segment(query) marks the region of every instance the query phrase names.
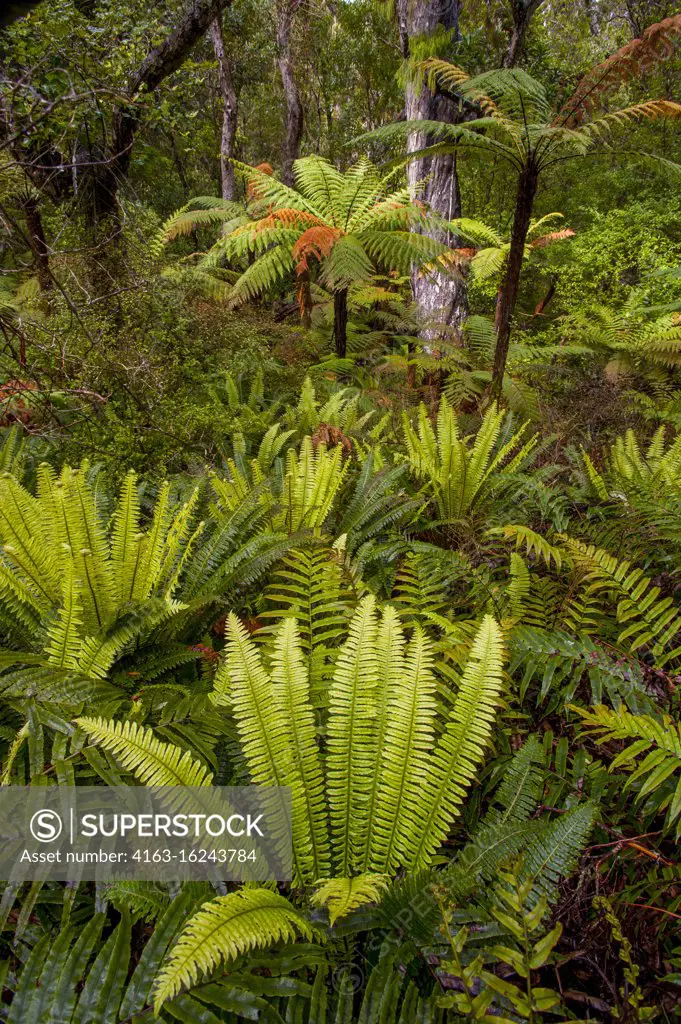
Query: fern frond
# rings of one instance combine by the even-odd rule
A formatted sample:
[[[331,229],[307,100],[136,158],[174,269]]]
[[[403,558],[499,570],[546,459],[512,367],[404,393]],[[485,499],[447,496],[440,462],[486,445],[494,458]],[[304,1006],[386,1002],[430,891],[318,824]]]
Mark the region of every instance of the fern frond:
[[[676,826],[675,832],[677,840],[681,834],[681,778],[673,778],[681,767],[681,727],[666,714],[659,720],[649,715],[635,715],[622,708],[616,710],[600,705],[588,710],[571,707],[581,718],[583,728],[601,744],[615,740],[632,740],[611,762],[610,771],[622,766],[632,772],[624,787],[628,789],[636,785],[638,801],[653,798],[658,810],[667,809],[666,827]],[[643,760],[636,760],[644,754]]]
[[[409,855],[408,866],[414,868],[425,865],[445,837],[470,785],[490,737],[502,683],[503,646],[500,628],[490,616],[486,615],[476,635],[447,726],[434,751],[432,765],[423,780],[420,802],[412,823],[412,832],[406,847]]]
[[[324,906],[328,908],[330,924],[333,926],[337,920],[348,916],[356,909],[367,904],[380,902],[383,894],[388,884],[387,876],[379,874],[362,874],[351,878],[335,878],[322,885],[313,895],[312,900],[313,906]]]
[[[76,719],[76,724],[99,746],[112,753],[126,770],[131,771],[146,786],[210,786],[212,781],[212,775],[203,764],[192,758],[190,753],[174,745],[164,743],[155,736],[152,730],[134,722],[123,722],[83,717]]]
[[[376,644],[377,622],[374,598],[367,596],[360,604],[350,624],[348,639],[340,650],[329,695],[328,750],[326,764],[328,797],[332,835],[337,855],[336,871],[343,877],[349,877],[354,870],[361,869],[370,824],[366,815],[373,765],[376,753],[372,746],[378,672]]]
[[[163,1003],[174,996],[183,988],[196,984],[201,975],[211,972],[222,963],[226,963],[250,952],[282,942],[294,942],[300,935],[311,941],[314,930],[307,919],[284,897],[268,889],[254,888],[243,888],[206,904],[192,917],[173,948],[166,965],[159,974],[154,994],[155,1011],[159,1012]]]

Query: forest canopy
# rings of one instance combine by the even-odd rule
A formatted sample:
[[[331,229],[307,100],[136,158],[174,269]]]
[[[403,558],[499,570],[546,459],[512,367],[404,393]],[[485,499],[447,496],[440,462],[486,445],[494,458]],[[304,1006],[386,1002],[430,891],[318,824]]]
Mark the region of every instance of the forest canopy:
[[[274,787],[290,794],[291,875],[285,878],[0,880],[0,1019],[11,1024],[140,1024],[145,1021],[371,1024],[676,1020],[681,1012],[681,212],[681,12],[661,0],[190,0],[17,0],[0,11],[0,794],[16,787],[198,787]]]

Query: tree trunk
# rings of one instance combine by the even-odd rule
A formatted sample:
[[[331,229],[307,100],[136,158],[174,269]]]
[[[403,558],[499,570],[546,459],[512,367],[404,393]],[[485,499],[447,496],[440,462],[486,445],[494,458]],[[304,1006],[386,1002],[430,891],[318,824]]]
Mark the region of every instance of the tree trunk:
[[[519,177],[511,240],[505,274],[501,289],[497,310],[497,337],[491,387],[491,399],[498,401],[501,396],[511,334],[511,323],[517,299],[527,235],[529,229],[538,182],[537,170],[532,166],[525,168]]]
[[[168,76],[182,65],[192,48],[231,0],[192,0],[174,29],[159,46],[152,50],[142,62],[128,84],[128,101],[119,106],[113,116],[113,138],[109,157],[97,170],[96,190],[98,197],[98,212],[100,217],[105,217],[114,213],[117,207],[117,196],[120,183],[128,173],[135,136],[139,121],[139,111],[136,101],[144,94],[154,91]]]
[[[600,30],[598,16],[593,0],[584,0],[585,11],[589,22],[589,29],[592,36],[596,38],[600,35]]]
[[[416,273],[412,276],[412,291],[422,320],[436,326],[423,330],[423,337],[435,341],[443,332],[437,325],[459,327],[467,314],[467,290],[465,280],[434,271],[426,276]],[[419,188],[419,198],[426,202],[433,211],[447,219],[461,217],[461,205],[455,154],[444,154],[410,162],[407,169],[409,185]],[[454,39],[458,35],[459,0],[397,0],[397,14],[401,45],[406,58],[409,53],[409,41],[417,37],[432,35],[438,28],[452,31]],[[405,114],[407,120],[438,120],[450,123],[459,123],[464,116],[455,99],[441,95],[433,95],[427,85],[408,82],[405,91]],[[408,152],[414,152],[428,145],[428,136],[416,132],[408,141]],[[438,232],[438,240],[456,245],[457,239],[448,238],[446,232]]]
[[[222,195],[224,200],[233,200],[235,193],[235,181],[233,163],[238,117],[238,104],[237,95],[233,82],[230,64],[225,49],[221,18],[217,17],[211,24],[211,37],[218,64],[218,75],[223,107],[223,115],[220,158]]]
[[[334,336],[336,353],[337,357],[342,359],[346,357],[347,337],[347,323],[348,319],[347,302],[348,290],[345,288],[334,292]]]
[[[49,249],[46,242],[41,216],[36,200],[32,197],[28,197],[23,202],[23,210],[35,266],[36,274],[41,292],[48,293],[52,291],[53,285],[49,263]]]
[[[291,45],[291,35],[294,18],[302,0],[277,0],[276,13],[276,35],[277,59],[286,101],[286,125],[281,150],[282,179],[285,184],[290,186],[294,185],[293,164],[298,157],[303,130],[303,108],[295,76]]]
[[[544,0],[511,0],[511,7],[513,22],[513,26],[508,45],[502,63],[503,68],[513,68],[523,56],[527,30],[530,22],[535,12]]]

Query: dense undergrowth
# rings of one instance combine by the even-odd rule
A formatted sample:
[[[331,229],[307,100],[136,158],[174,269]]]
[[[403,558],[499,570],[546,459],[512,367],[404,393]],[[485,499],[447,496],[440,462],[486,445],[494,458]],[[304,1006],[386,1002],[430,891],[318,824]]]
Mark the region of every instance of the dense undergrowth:
[[[646,445],[629,432],[599,450],[557,465],[531,426],[494,407],[463,428],[443,396],[434,418],[425,405],[397,419],[359,389],[326,380],[322,395],[307,377],[295,403],[267,402],[256,374],[238,403],[233,382],[231,446],[215,469],[158,481],[131,473],[115,484],[104,466],[52,468],[58,452],[10,430],[3,446],[2,691],[5,783],[189,781],[209,771],[215,781],[290,785],[304,803],[294,823],[294,878],[289,888],[252,887],[217,896],[203,883],[185,884],[181,894],[154,883],[122,883],[101,889],[35,883],[23,894],[8,888],[1,903],[5,922],[13,921],[13,950],[4,984],[15,993],[8,1020],[38,1020],[67,993],[83,1019],[134,1019],[153,1000],[163,1019],[350,1020],[440,1020],[445,1015],[646,1015],[646,1007],[673,1007],[678,834],[681,824],[678,682],[681,663],[677,557],[681,461],[679,446],[661,427]],[[32,983],[39,975],[59,978],[55,991]]]

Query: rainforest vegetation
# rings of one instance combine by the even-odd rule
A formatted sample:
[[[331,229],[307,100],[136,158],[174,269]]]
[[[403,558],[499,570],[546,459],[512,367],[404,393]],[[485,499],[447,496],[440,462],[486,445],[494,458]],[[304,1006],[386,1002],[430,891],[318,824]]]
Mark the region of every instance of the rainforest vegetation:
[[[681,13],[664,0],[16,0],[0,12],[0,777],[2,786],[272,785],[291,787],[293,868],[289,882],[0,882],[0,1019],[11,1024],[235,1024],[446,1024],[450,1022],[671,1021],[681,1016]]]

